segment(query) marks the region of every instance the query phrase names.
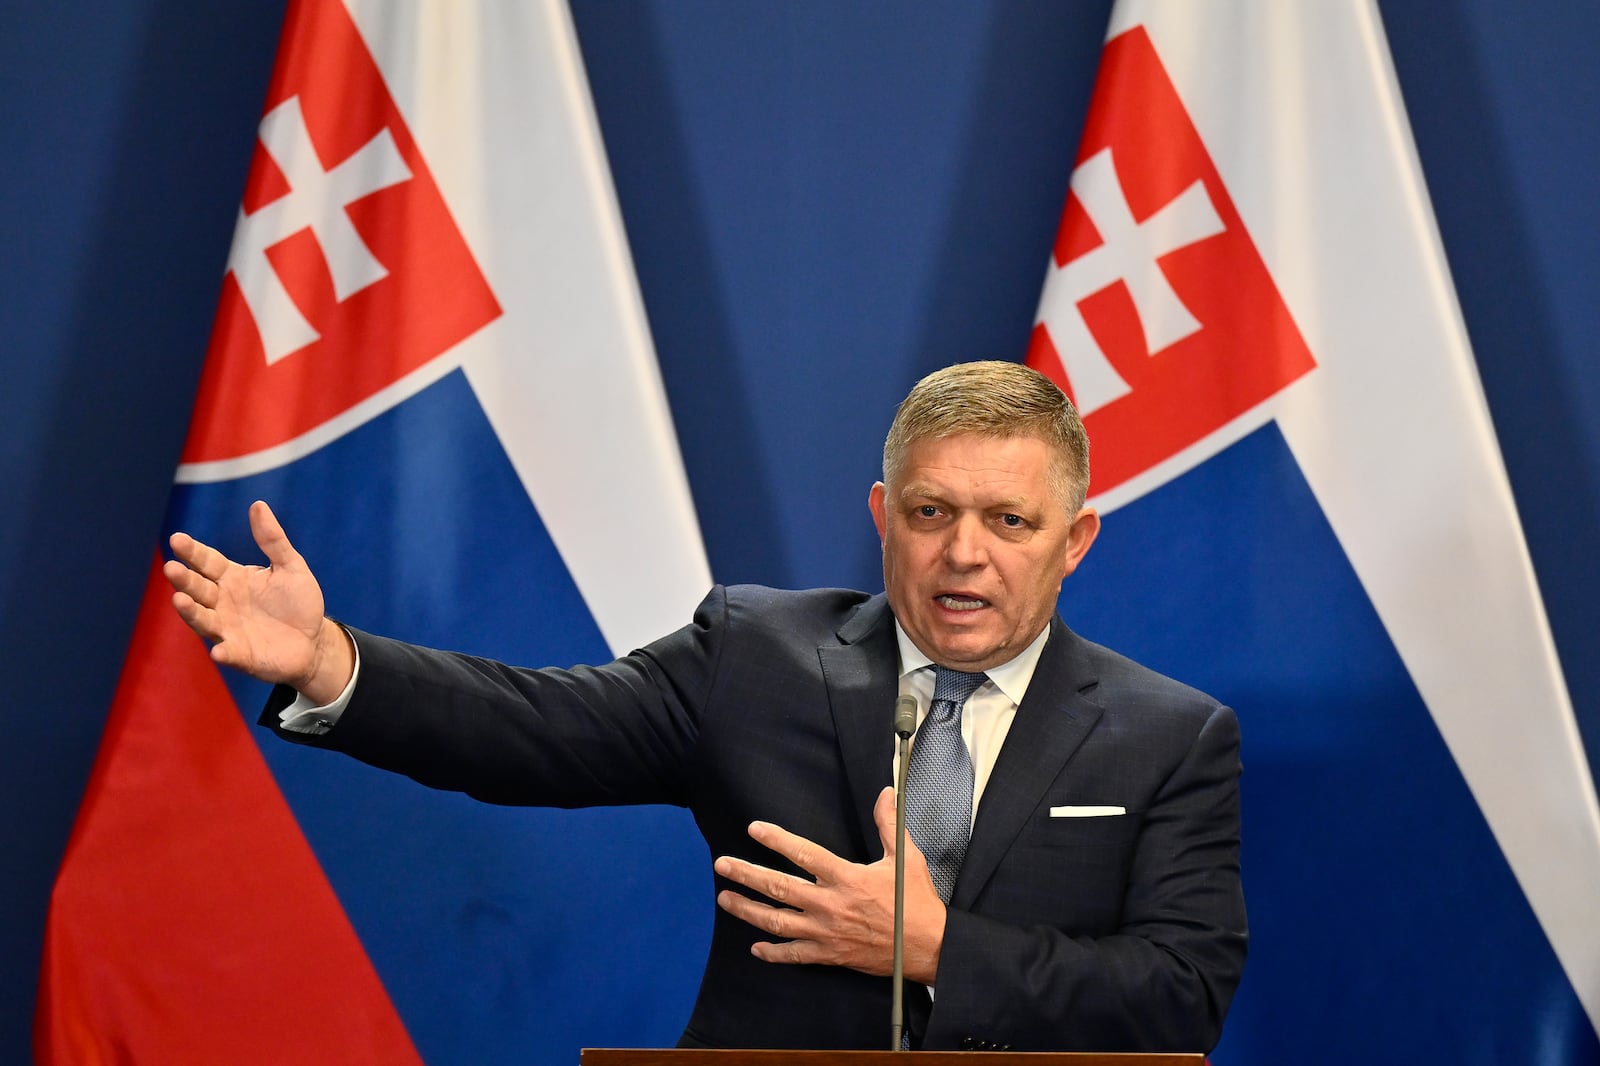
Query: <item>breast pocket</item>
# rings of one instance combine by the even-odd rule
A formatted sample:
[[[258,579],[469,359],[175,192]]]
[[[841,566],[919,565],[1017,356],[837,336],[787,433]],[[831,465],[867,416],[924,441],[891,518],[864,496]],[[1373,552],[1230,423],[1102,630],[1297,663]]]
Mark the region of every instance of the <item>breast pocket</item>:
[[[1120,846],[1130,844],[1137,836],[1142,820],[1141,812],[1105,813],[1103,807],[1076,806],[1047,808],[1034,816],[1025,832],[1027,843],[1041,846],[1082,847]]]
[[[1001,864],[985,895],[985,910],[1010,922],[1050,924],[1075,935],[1107,935],[1119,928],[1131,863],[1142,822],[1141,812],[1083,817],[1050,817],[1047,809],[1042,809],[1031,817]]]

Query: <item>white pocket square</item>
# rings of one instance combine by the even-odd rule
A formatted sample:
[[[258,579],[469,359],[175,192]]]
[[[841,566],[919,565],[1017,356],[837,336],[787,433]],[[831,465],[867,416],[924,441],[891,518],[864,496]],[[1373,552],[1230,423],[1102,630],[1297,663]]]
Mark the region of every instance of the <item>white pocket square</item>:
[[[1049,808],[1049,817],[1054,818],[1076,818],[1122,816],[1126,814],[1126,809],[1121,806],[1090,805],[1086,806],[1057,806]]]

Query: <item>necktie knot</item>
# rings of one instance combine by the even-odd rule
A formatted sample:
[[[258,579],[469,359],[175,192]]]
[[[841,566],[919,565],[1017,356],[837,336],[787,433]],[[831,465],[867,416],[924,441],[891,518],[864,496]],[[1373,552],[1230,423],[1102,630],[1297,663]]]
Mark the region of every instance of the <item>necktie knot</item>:
[[[933,697],[933,702],[949,701],[958,707],[962,706],[975,690],[987,680],[987,675],[983,673],[968,673],[936,665],[935,682]]]

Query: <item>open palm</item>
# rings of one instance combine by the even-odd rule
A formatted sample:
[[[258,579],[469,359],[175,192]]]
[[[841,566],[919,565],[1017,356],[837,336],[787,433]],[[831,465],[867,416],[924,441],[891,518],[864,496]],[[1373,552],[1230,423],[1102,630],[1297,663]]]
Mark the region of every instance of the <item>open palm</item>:
[[[327,635],[323,596],[318,582],[287,537],[268,505],[258,500],[248,513],[253,537],[267,559],[269,566],[244,565],[181,532],[173,535],[170,542],[175,558],[165,564],[162,572],[175,589],[173,604],[183,620],[211,645],[212,660],[260,679],[304,689],[317,675],[325,655]]]

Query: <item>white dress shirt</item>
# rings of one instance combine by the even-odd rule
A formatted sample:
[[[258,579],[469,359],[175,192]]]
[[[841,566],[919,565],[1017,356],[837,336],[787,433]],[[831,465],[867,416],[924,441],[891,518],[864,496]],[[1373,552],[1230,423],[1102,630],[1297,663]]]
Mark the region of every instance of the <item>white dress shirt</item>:
[[[1047,625],[1036,638],[1012,660],[986,671],[989,680],[974,691],[965,704],[962,713],[962,733],[974,770],[973,818],[1018,708],[1033,677],[1049,633]],[[899,695],[912,695],[918,703],[918,727],[930,710],[935,681],[935,664],[916,647],[896,621],[895,625],[900,664]],[[899,770],[897,749],[894,772],[897,782]]]

